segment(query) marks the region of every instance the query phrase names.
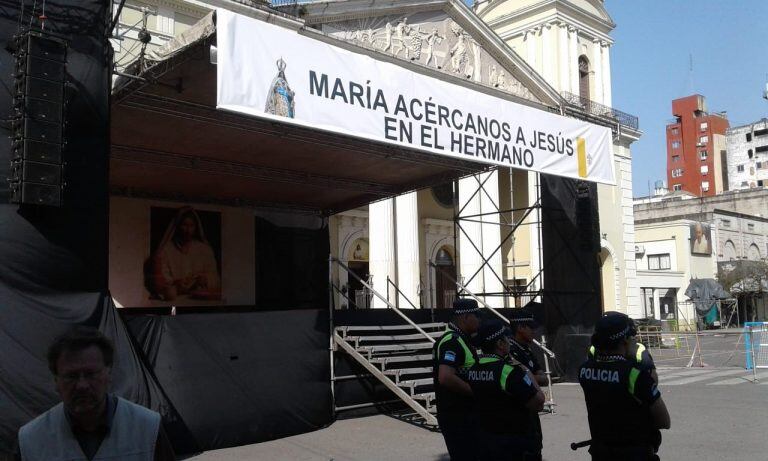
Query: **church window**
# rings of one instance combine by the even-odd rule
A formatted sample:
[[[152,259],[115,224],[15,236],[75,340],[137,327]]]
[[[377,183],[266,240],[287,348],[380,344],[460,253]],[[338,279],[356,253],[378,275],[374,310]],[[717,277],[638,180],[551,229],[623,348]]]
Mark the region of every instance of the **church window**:
[[[586,56],[583,55],[578,58],[579,86],[579,95],[581,98],[589,100],[590,98],[590,76],[589,61]]]

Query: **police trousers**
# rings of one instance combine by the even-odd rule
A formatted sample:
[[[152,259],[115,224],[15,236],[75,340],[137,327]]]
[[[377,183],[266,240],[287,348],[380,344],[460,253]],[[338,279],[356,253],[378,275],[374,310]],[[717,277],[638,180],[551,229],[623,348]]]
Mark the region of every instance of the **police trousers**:
[[[610,446],[593,444],[589,450],[592,457],[592,461],[614,461],[618,460],[627,461],[658,461],[661,459],[656,455],[654,447],[650,445],[646,446]]]
[[[496,434],[490,433],[480,430],[478,436],[478,461],[541,461],[541,447],[540,440],[537,441],[530,437],[502,434]]]
[[[471,412],[438,412],[437,418],[440,429],[445,440],[446,445],[451,461],[477,461],[477,455],[476,425]]]

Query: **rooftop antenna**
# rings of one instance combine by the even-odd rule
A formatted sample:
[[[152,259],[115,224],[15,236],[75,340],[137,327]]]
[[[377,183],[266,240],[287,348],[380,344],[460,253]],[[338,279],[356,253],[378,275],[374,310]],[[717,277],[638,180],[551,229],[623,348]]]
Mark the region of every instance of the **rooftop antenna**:
[[[689,53],[689,94],[694,94],[694,75],[693,70],[694,72],[692,53]]]

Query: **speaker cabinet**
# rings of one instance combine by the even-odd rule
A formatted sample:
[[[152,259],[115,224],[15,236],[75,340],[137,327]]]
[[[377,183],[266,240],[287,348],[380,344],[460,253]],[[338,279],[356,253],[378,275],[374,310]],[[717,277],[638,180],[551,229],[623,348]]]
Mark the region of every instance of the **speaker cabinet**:
[[[51,206],[61,206],[62,190],[65,185],[63,148],[65,144],[65,119],[67,42],[39,31],[29,31],[16,37],[13,130],[13,151],[10,182],[12,203]]]

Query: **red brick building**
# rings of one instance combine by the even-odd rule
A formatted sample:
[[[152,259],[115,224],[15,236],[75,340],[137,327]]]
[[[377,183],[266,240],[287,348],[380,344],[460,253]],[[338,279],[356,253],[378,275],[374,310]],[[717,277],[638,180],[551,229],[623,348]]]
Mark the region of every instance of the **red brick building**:
[[[699,196],[712,196],[728,189],[727,181],[725,132],[730,126],[725,114],[711,114],[707,113],[705,97],[700,95],[692,95],[672,101],[672,112],[676,120],[667,126],[666,136],[667,140],[667,179],[670,191],[686,191]]]

